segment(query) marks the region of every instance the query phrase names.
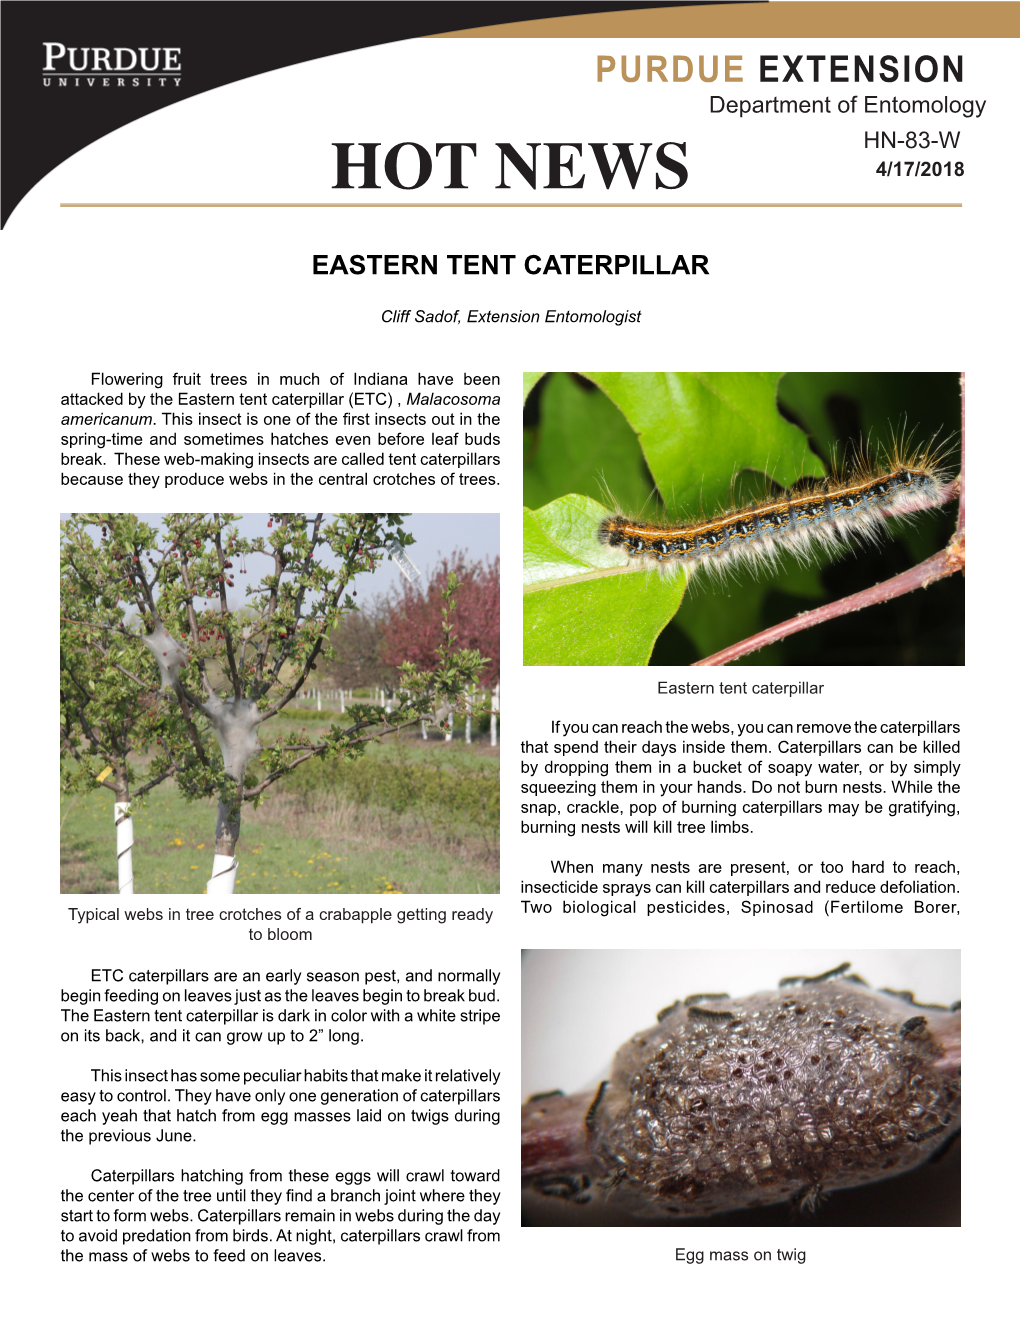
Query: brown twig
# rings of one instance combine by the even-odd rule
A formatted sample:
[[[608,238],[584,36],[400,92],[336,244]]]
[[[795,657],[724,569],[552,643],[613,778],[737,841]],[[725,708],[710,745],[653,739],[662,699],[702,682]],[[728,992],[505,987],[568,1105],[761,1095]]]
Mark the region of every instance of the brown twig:
[[[116,632],[130,639],[141,640],[138,635],[127,632],[123,625],[104,624],[92,621],[74,619],[67,616],[60,615],[60,621],[74,624],[86,628],[90,627],[103,630]]]
[[[258,784],[243,790],[242,801],[254,801],[272,784],[298,766],[309,760],[319,752],[320,748],[314,748],[286,765],[268,775]],[[419,725],[419,716],[398,725],[389,725],[386,732],[399,732]],[[376,734],[353,739],[346,746],[350,747],[362,745],[376,740]],[[358,731],[364,727],[369,727],[369,721],[364,724],[352,726],[347,732]]]
[[[213,542],[216,553],[219,570],[218,581],[218,589],[221,618],[224,624],[223,639],[224,639],[228,674],[233,688],[235,700],[240,701],[243,696],[243,681],[234,652],[233,642],[228,624],[230,613],[227,601],[227,562],[222,543],[222,522],[216,521]]]

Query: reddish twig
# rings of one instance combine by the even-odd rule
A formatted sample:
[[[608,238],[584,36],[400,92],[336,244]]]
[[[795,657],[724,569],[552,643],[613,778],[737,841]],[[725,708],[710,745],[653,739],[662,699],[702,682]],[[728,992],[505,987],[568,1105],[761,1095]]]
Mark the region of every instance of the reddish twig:
[[[723,665],[788,636],[821,623],[897,597],[963,570],[965,559],[965,544],[962,536],[955,533],[948,547],[909,570],[875,586],[802,614],[744,640],[695,663],[694,667]]]

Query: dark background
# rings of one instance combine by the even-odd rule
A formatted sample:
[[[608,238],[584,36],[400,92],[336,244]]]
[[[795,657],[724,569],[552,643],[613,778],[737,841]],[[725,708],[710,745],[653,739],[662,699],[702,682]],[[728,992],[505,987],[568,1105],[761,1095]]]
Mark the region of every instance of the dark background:
[[[3,40],[0,49],[0,227],[30,188],[65,159],[116,128],[166,106],[221,85],[311,59],[405,39],[482,26],[633,9],[685,7],[642,0],[607,3],[554,3],[505,0],[437,0],[419,4],[406,0],[265,0],[259,4],[227,0],[154,0],[150,2],[4,0],[0,7]],[[181,87],[46,87],[42,86],[43,42],[59,42],[68,47],[181,46]]]

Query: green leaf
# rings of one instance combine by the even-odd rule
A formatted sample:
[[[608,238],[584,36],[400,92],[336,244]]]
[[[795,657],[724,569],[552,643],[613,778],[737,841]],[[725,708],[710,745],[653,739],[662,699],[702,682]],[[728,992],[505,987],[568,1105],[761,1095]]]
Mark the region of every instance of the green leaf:
[[[678,609],[686,581],[681,573],[667,580],[656,572],[642,572],[620,563],[618,555],[599,544],[596,534],[606,508],[583,496],[568,496],[535,511],[524,510],[525,597],[524,602],[524,660],[528,665],[645,665],[660,632]]]
[[[534,387],[545,373],[543,372],[523,372],[523,402],[526,403],[529,395]]]
[[[775,396],[782,373],[612,373],[596,372],[587,374],[619,408],[639,438],[649,468],[668,513],[691,518],[723,508],[730,504],[732,483],[739,472],[751,468],[788,488],[802,475],[824,476],[824,466],[810,449],[805,433],[779,415]]]
[[[524,504],[536,509],[568,493],[582,494],[604,502],[607,488],[622,508],[633,513],[645,506],[654,489],[638,439],[627,419],[599,389],[583,388],[579,382],[565,373],[555,373],[546,381],[541,398],[541,418],[537,429],[525,436],[524,475]]]

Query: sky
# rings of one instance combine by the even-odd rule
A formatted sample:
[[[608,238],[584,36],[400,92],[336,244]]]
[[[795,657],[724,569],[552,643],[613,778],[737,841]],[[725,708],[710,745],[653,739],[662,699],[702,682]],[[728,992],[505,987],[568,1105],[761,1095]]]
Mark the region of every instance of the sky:
[[[500,552],[498,514],[442,513],[415,513],[404,516],[403,530],[414,537],[415,544],[408,548],[407,555],[421,571],[423,581],[427,579],[432,568],[456,549],[464,551],[468,560],[494,559]],[[370,577],[359,578],[355,584],[361,603],[387,594],[391,586],[401,584],[403,577],[396,564],[387,557]],[[252,538],[267,535],[268,514],[247,513],[243,515],[239,525],[242,535]],[[248,580],[258,580],[267,569],[269,561],[255,557],[250,560]],[[245,602],[244,584],[240,583],[232,590],[228,590],[228,605],[233,609]],[[153,526],[162,526],[163,513],[141,513],[136,516]]]

